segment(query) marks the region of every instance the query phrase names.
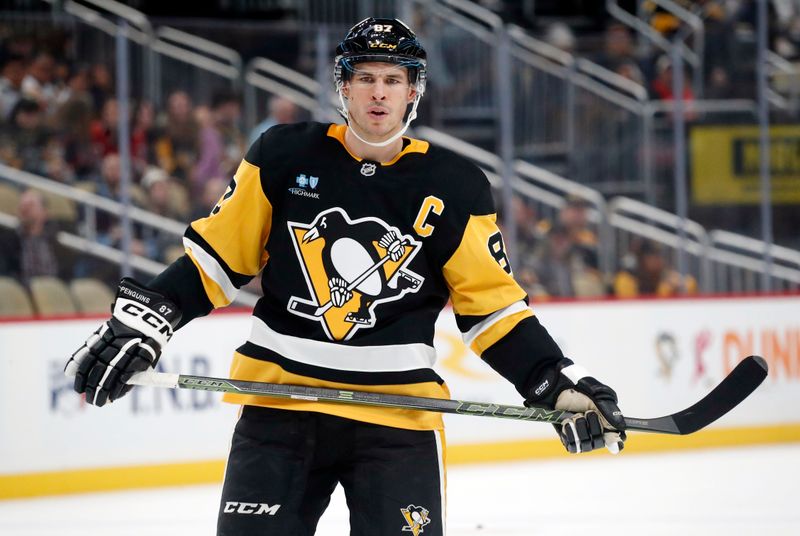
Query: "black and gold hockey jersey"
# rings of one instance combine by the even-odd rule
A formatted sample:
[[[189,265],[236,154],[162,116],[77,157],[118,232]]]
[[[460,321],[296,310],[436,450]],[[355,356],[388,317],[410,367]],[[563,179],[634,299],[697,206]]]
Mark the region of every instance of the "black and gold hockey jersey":
[[[554,344],[538,351],[542,337],[524,292],[513,279],[498,226],[489,184],[482,172],[468,160],[423,141],[405,138],[403,150],[392,161],[381,163],[360,159],[349,152],[344,143],[345,125],[310,123],[274,126],[254,142],[222,198],[209,217],[192,222],[185,235],[186,256],[150,284],[170,295],[181,306],[186,320],[232,302],[239,288],[262,270],[263,295],[253,311],[251,336],[234,354],[230,377],[238,379],[449,398],[445,383],[434,371],[434,322],[450,299],[466,344],[520,388],[537,368],[561,357]],[[435,413],[275,399],[227,394],[226,402],[324,412],[359,420],[409,429],[441,429],[441,417]]]

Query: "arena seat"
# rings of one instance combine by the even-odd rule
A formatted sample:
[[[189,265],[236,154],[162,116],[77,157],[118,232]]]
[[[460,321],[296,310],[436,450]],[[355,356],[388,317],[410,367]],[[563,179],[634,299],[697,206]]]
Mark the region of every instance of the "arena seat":
[[[7,214],[16,216],[18,208],[20,194],[18,189],[6,183],[0,183],[0,212],[3,212]]]
[[[0,317],[8,318],[11,317],[21,317],[32,316],[34,313],[34,309],[26,289],[14,279],[10,277],[0,277]]]
[[[46,276],[32,277],[29,285],[35,308],[38,313],[43,316],[70,315],[75,315],[77,311],[66,284],[56,277]]]
[[[88,314],[109,314],[111,310],[111,305],[114,300],[114,294],[104,283],[97,279],[91,278],[76,278],[70,282],[69,287],[72,297],[79,313]]]

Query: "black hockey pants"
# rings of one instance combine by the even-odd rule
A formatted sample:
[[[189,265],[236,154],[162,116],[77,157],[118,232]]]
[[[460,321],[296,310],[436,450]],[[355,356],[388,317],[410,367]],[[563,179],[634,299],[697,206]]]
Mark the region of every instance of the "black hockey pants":
[[[329,503],[331,494],[338,483],[342,484],[350,514],[351,536],[444,536],[444,474],[441,432],[405,430],[360,422],[320,413],[282,410],[245,406],[235,429],[226,472],[218,520],[218,536],[309,536],[314,534],[319,519]]]

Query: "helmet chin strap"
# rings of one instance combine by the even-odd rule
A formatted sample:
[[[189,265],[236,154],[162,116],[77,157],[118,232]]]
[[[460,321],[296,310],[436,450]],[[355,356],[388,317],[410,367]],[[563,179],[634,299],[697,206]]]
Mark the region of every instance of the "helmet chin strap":
[[[421,96],[420,92],[415,96],[412,107],[404,126],[396,133],[386,140],[381,142],[371,142],[366,140],[359,135],[354,128],[350,127],[350,116],[349,111],[346,105],[341,91],[338,91],[341,105],[339,112],[345,119],[350,130],[357,139],[366,144],[373,147],[384,147],[392,143],[401,137],[406,132],[409,127],[411,122],[415,119],[417,115],[416,110]]]

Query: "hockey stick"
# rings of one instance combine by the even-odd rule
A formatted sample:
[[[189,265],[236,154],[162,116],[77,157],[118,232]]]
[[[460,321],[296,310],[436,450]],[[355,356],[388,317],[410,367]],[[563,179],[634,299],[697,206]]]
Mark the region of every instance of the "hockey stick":
[[[432,411],[443,413],[504,418],[529,421],[557,423],[574,416],[572,412],[534,407],[511,406],[489,403],[387,394],[236,380],[149,371],[133,375],[128,384],[211,391],[299,400],[331,402],[360,405]],[[756,389],[767,376],[767,365],[763,358],[756,356],[749,356],[739,363],[731,373],[705,397],[689,408],[671,415],[652,419],[624,417],[628,430],[684,435],[692,433],[707,426],[721,417],[740,403]]]
[[[296,298],[292,298],[288,306],[290,310],[298,312],[302,314],[318,317],[322,315],[333,306],[333,302],[331,298],[324,304],[319,306],[309,303],[301,301]],[[389,252],[382,257],[362,273],[352,282],[347,285],[346,290],[349,292],[353,290],[390,259]],[[406,246],[406,240],[401,241],[402,246]]]

